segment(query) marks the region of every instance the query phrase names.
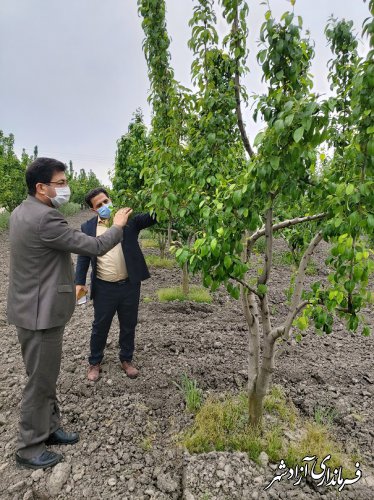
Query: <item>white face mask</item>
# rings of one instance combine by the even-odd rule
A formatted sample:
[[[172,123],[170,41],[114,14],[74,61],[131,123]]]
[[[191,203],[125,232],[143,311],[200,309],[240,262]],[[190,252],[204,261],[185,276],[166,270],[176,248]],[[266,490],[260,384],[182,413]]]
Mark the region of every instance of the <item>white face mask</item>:
[[[71,193],[70,188],[69,186],[66,186],[62,187],[57,187],[55,188],[56,196],[51,198],[52,197],[47,197],[51,200],[53,207],[57,208],[64,204],[68,203],[70,198]]]

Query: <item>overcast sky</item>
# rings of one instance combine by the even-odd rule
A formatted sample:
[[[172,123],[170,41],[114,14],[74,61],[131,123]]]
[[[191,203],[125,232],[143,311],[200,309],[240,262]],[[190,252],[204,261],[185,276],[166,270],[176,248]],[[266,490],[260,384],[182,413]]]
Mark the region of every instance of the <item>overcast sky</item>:
[[[75,169],[92,169],[101,180],[108,183],[108,170],[113,168],[117,139],[127,131],[127,127],[136,108],[141,107],[149,124],[150,112],[147,97],[149,87],[146,64],[142,50],[143,34],[135,0],[0,0],[0,128],[7,134],[15,134],[17,154],[24,147],[31,154],[35,144],[39,147],[39,156],[51,156],[66,162],[72,159]],[[332,13],[339,18],[352,19],[360,38],[362,22],[368,15],[368,5],[362,0],[296,0],[295,14],[303,16],[305,29],[309,29],[316,45],[316,57],[312,71],[315,76],[315,90],[320,93],[328,93],[327,64],[330,54],[323,32],[328,18]],[[166,0],[168,30],[172,40],[170,51],[176,79],[190,87],[190,67],[192,56],[186,44],[191,32],[188,24],[195,2],[191,0]],[[251,72],[244,82],[249,92],[262,92],[261,77],[255,58],[259,31],[265,9],[258,0],[249,0],[250,12],[249,18],[250,34],[248,45],[251,52],[249,63]],[[276,16],[291,8],[290,3],[285,0],[269,0]],[[252,140],[260,125],[253,124],[249,108],[245,113],[247,129]],[[359,46],[360,54],[366,54],[368,47],[367,41],[363,40]],[[220,22],[219,31],[223,33],[226,27]]]

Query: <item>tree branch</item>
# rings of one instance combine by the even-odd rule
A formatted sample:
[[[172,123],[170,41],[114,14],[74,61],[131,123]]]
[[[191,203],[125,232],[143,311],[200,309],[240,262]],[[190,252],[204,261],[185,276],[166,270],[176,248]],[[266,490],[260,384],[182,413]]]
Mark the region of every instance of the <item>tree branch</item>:
[[[235,276],[230,275],[229,277],[233,280],[237,281],[239,283],[249,291],[254,294],[258,297],[260,298],[260,294],[253,288],[244,281],[239,278],[233,277]]]
[[[273,210],[272,205],[266,213],[265,236],[266,240],[265,263],[264,270],[260,277],[258,279],[258,284],[266,284],[269,278],[271,269],[272,262],[273,244]]]
[[[274,342],[275,341],[286,333],[286,322],[278,327],[273,330],[272,329],[271,336]],[[304,307],[310,303],[310,302],[306,300],[302,302],[301,302],[294,311],[292,315],[291,321],[291,325],[294,320]]]
[[[272,330],[270,316],[269,305],[267,295],[266,293],[264,296],[260,298],[260,306],[262,323],[264,335],[266,336],[270,335]]]
[[[318,214],[304,217],[299,217],[292,219],[290,219],[274,224],[272,228],[273,232],[298,224],[306,222],[311,221],[319,220],[326,217],[327,213],[322,213]],[[251,245],[261,237],[265,235],[265,226],[256,231],[248,238],[247,243],[250,243]]]
[[[302,303],[300,305],[300,301],[303,289],[306,269],[311,257],[311,256],[315,249],[322,239],[322,233],[320,230],[314,237],[309,244],[300,262],[295,282],[295,287],[294,292],[292,298],[290,310],[286,319],[284,326],[284,336],[288,337],[293,321],[300,310],[299,308],[305,307],[306,304]]]
[[[249,156],[252,157],[254,156],[254,152],[251,147],[248,137],[246,133],[242,116],[241,106],[240,91],[239,58],[235,58],[235,67],[234,84],[236,104],[236,113],[237,117],[238,125],[243,143],[246,150]],[[238,6],[236,6],[235,12],[235,16],[232,27],[232,32],[234,36],[238,32]],[[238,47],[238,42],[236,41],[235,45]]]
[[[248,325],[248,390],[250,395],[255,389],[259,371],[260,350],[259,331],[259,324],[257,304],[253,294],[249,294],[244,286],[241,286],[241,296],[244,314]]]

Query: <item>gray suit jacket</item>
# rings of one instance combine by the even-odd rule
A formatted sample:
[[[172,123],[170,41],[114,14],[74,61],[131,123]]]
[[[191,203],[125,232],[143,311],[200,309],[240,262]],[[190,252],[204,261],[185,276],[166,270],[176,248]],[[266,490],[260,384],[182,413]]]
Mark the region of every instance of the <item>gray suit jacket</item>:
[[[77,230],[71,229],[62,214],[32,196],[28,196],[26,200],[13,211],[10,220],[10,267],[7,314],[9,323],[29,330],[41,330],[63,325],[71,318],[75,305],[74,271],[70,252],[78,254],[93,256],[103,255],[122,240],[123,232],[119,227],[113,226],[100,237],[89,236]]]

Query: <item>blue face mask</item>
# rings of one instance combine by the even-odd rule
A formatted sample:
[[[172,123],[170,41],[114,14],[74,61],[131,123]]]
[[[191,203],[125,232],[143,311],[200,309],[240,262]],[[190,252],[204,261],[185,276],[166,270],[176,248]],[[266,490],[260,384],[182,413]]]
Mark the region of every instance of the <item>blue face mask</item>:
[[[109,204],[102,205],[97,211],[97,212],[101,219],[109,219],[111,215],[112,207],[112,203],[107,203]]]

